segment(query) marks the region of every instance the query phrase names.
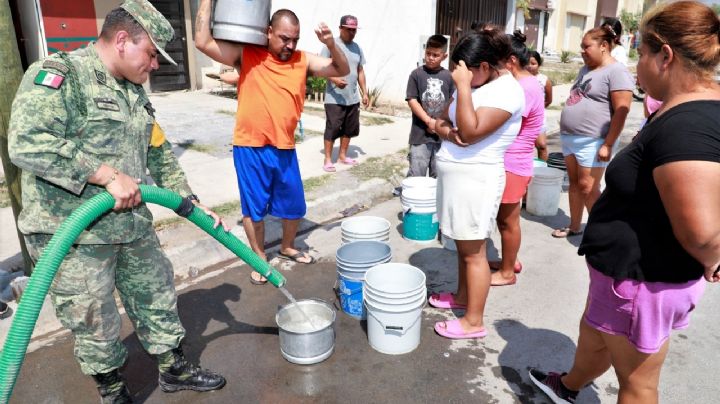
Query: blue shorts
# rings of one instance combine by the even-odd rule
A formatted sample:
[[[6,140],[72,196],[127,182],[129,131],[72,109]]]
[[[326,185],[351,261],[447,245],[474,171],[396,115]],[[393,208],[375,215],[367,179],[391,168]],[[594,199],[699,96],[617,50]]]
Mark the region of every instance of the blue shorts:
[[[306,213],[306,206],[303,186],[295,150],[281,150],[272,146],[256,147],[249,147],[233,146],[233,153],[234,161],[240,193],[242,212],[244,216],[249,216],[253,222],[260,222],[268,214],[284,219],[301,219]]]
[[[580,166],[589,168],[598,167],[606,167],[610,162],[602,162],[598,160],[597,155],[600,148],[604,142],[604,138],[596,138],[579,135],[575,135],[561,134],[561,143],[563,156],[574,155]]]

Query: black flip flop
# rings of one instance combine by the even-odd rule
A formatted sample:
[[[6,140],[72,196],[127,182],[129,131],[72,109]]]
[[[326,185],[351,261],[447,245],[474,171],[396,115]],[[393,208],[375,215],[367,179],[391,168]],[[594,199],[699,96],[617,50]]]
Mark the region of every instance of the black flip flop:
[[[291,255],[282,253],[283,252],[278,252],[278,258],[281,259],[291,261],[302,264],[307,264],[307,265],[315,263],[315,258],[309,254],[307,254],[301,251],[299,251],[295,254]],[[302,258],[306,256],[309,257],[311,261],[307,262],[300,261],[297,259]]]

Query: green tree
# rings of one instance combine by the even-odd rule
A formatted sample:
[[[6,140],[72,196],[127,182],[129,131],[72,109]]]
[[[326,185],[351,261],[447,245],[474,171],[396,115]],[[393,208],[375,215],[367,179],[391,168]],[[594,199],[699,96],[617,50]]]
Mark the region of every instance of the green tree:
[[[2,162],[8,188],[12,208],[16,221],[21,209],[20,188],[20,170],[10,162],[8,151],[8,128],[11,106],[16,91],[22,78],[23,72],[19,54],[11,12],[8,0],[0,0],[0,70],[3,74],[0,74],[0,158]],[[17,231],[25,263],[25,272],[30,275],[32,268],[32,262],[29,257],[22,235]]]
[[[632,13],[623,9],[620,14],[620,21],[623,25],[623,29],[628,32],[634,32],[638,29],[639,25],[642,15],[640,12],[636,13]]]

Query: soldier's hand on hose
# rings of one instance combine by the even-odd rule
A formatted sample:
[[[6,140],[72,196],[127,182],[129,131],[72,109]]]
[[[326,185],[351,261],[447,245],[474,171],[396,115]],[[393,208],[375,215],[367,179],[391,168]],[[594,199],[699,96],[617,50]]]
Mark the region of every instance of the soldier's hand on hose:
[[[198,202],[194,201],[193,200],[193,204],[198,208],[202,210],[214,219],[214,223],[213,228],[217,228],[218,225],[222,225],[223,229],[227,232],[231,230],[227,223],[223,221],[221,217],[213,211],[204,205]]]
[[[99,185],[104,186],[108,192],[112,195],[115,200],[114,211],[128,209],[141,204],[141,193],[138,185],[141,181],[140,179],[131,177],[109,166],[103,164],[88,180],[88,182]]]

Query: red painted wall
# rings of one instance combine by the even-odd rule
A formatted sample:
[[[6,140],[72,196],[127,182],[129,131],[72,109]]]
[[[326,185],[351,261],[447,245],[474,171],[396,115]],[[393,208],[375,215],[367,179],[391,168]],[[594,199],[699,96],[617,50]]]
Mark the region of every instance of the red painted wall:
[[[40,0],[41,10],[48,50],[50,54],[60,51],[70,51],[85,46],[90,42],[96,40],[98,35],[94,0]]]

